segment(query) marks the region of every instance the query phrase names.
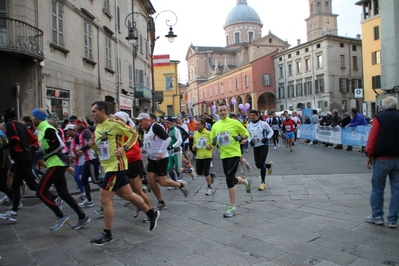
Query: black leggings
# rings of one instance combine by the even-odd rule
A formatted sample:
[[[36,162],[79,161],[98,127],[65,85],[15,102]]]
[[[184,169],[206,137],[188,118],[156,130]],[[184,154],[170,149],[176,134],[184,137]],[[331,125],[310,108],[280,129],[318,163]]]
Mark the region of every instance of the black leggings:
[[[261,177],[262,182],[265,182],[266,170],[268,168],[270,168],[270,165],[267,165],[266,162],[267,157],[268,153],[269,146],[263,145],[264,146],[254,147],[254,156],[255,164],[258,169],[260,169]]]
[[[54,184],[60,198],[66,202],[78,215],[79,219],[85,218],[85,213],[81,210],[76,201],[69,193],[65,176],[66,167],[57,166],[48,168],[46,172],[40,181],[37,188],[36,195],[54,212],[57,217],[61,218],[64,216],[63,212],[59,209],[54,200],[49,190],[50,186]]]
[[[222,159],[223,168],[226,179],[227,186],[229,189],[234,187],[237,183],[238,181],[235,175],[237,171],[240,160],[240,157],[232,157],[228,158]]]
[[[273,135],[273,141],[275,146],[277,146],[279,142],[278,135],[279,137],[279,130],[273,130],[274,134]]]
[[[4,192],[8,197],[11,201],[12,197],[12,191],[8,186],[7,184],[7,180],[8,168],[0,168],[0,191]]]
[[[30,190],[36,191],[37,187],[38,180],[37,176],[35,176],[33,168],[32,160],[28,157],[22,157],[14,159],[15,163],[14,175],[11,187],[13,203],[12,210],[13,211],[17,212],[21,196],[20,191],[20,187],[23,183],[24,179]]]
[[[200,175],[204,175],[205,177],[209,175],[210,166],[212,159],[213,158],[207,158],[205,159],[196,159],[196,166],[197,174]]]
[[[89,161],[86,161],[83,166],[82,174],[81,179],[82,184],[84,187],[85,193],[88,200],[91,200],[91,188],[88,180],[90,176],[92,178],[92,182],[97,184],[101,183],[99,180],[99,168],[100,162],[98,158],[96,158]]]

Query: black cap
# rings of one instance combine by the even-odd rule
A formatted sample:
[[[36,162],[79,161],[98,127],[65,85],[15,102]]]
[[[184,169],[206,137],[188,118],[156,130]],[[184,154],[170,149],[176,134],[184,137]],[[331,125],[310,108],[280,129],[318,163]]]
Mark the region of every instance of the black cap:
[[[10,120],[16,119],[15,110],[13,107],[11,107],[3,109],[1,113],[3,116],[4,121],[6,122]]]

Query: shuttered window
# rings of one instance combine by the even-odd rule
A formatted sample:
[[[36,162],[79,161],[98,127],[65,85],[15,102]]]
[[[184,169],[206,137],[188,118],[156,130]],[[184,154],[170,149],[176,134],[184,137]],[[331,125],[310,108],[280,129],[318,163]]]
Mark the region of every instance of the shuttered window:
[[[52,43],[56,44],[63,47],[64,45],[63,21],[63,6],[58,2],[53,0],[52,3]]]

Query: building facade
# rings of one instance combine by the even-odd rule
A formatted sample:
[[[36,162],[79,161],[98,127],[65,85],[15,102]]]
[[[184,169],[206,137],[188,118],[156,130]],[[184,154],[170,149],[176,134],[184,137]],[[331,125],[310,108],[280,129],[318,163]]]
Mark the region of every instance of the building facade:
[[[7,102],[17,107],[18,102],[20,115],[29,115],[32,109],[36,107],[46,108],[49,115],[60,121],[73,114],[90,117],[90,104],[95,101],[102,100],[108,103],[110,111],[124,110],[131,115],[136,115],[145,107],[150,106],[151,98],[145,91],[151,91],[151,77],[150,42],[148,26],[150,16],[156,12],[149,0],[129,1],[108,0],[100,1],[36,0],[0,0],[0,54],[0,64],[4,90],[8,94]],[[128,34],[128,28],[135,24],[135,33],[138,38],[138,45],[132,46],[125,38]],[[18,97],[15,92],[16,83],[20,84]],[[26,28],[17,34],[16,29]]]
[[[263,78],[274,73],[270,68],[274,67],[270,60],[258,60],[271,55],[278,50],[288,49],[289,44],[276,36],[269,31],[267,35],[262,38],[262,29],[263,25],[257,12],[247,4],[248,0],[237,0],[236,5],[228,15],[224,26],[226,42],[226,47],[215,47],[192,45],[188,48],[186,56],[188,76],[188,86],[187,90],[190,112],[199,113],[206,111],[210,112],[211,105],[221,102],[228,102],[234,98],[237,104],[231,107],[233,112],[237,110],[238,102],[249,103],[253,109],[270,110],[275,109],[275,91],[269,91],[271,85],[263,86]],[[270,77],[271,84],[275,84]],[[252,68],[255,64],[257,69]]]
[[[397,15],[399,12],[399,2],[394,0],[362,0],[355,3],[363,9],[361,14],[363,41],[363,55],[364,59],[363,64],[364,71],[365,99],[367,106],[368,115],[372,116],[377,113],[383,99],[390,95],[399,99],[399,34],[398,27],[399,19]]]
[[[332,14],[331,1],[325,1],[309,0],[310,17],[306,19],[308,36],[308,42],[301,44],[299,40],[297,46],[280,52],[274,56],[274,63],[276,70],[275,80],[278,84],[276,94],[277,109],[280,111],[285,109],[300,110],[307,108],[317,108],[323,111],[336,109],[340,112],[346,111],[353,107],[362,108],[363,99],[354,94],[363,87],[362,56],[362,45],[360,37],[350,38],[337,36],[337,15]]]
[[[165,63],[158,64],[154,62],[155,91],[163,93],[163,101],[157,105],[155,111],[156,115],[169,116],[176,116],[180,115],[181,109],[181,102],[179,89],[178,78],[178,65],[181,61],[173,60],[169,60]]]
[[[376,95],[382,93],[381,88],[381,76],[382,72],[381,67],[381,23],[380,4],[380,0],[369,0],[365,1],[360,1],[355,4],[362,6],[362,13],[361,17],[362,33],[363,62],[364,86],[364,98],[367,108],[367,115],[371,117],[374,115],[376,108]]]

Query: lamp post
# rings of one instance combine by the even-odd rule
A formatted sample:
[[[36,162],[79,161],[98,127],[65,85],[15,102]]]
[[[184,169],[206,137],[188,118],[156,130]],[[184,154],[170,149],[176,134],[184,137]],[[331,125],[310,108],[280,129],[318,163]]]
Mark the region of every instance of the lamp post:
[[[155,113],[155,86],[154,71],[153,58],[155,47],[155,41],[160,37],[156,37],[155,32],[155,22],[159,15],[167,12],[172,13],[175,17],[175,22],[173,23],[168,19],[166,20],[166,24],[169,28],[169,32],[165,36],[171,44],[177,36],[173,31],[173,26],[177,25],[178,18],[176,14],[172,11],[168,10],[164,10],[159,13],[155,18],[151,16],[146,17],[142,13],[133,11],[126,16],[125,21],[125,25],[128,29],[128,35],[125,39],[135,47],[132,49],[136,49],[137,43],[138,38],[135,33],[136,29],[136,23],[134,20],[134,14],[139,15],[146,19],[147,25],[147,32],[150,36],[150,42],[151,40],[150,49],[150,53],[152,82],[152,86],[151,91],[152,97],[151,101],[152,105],[152,113],[156,114]],[[127,22],[130,15],[132,18],[132,22],[129,26]]]

